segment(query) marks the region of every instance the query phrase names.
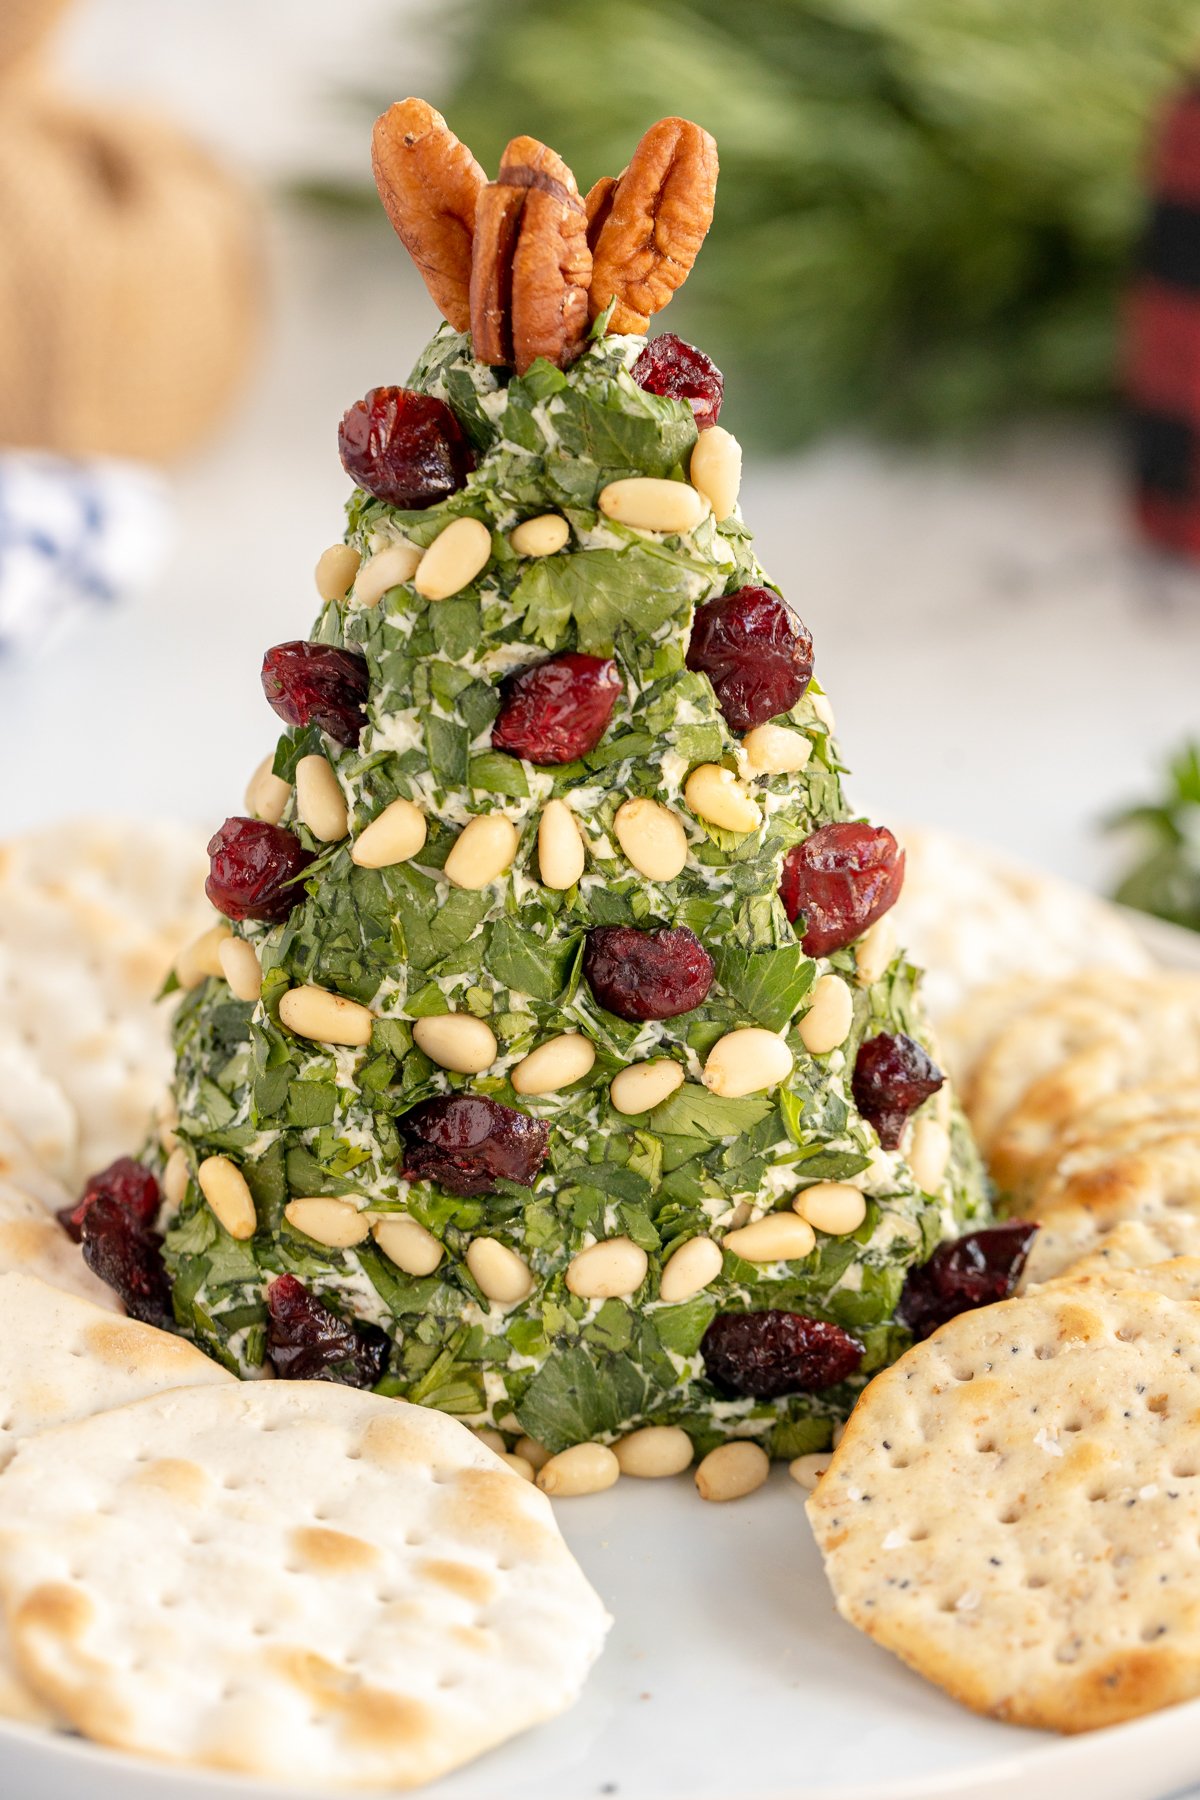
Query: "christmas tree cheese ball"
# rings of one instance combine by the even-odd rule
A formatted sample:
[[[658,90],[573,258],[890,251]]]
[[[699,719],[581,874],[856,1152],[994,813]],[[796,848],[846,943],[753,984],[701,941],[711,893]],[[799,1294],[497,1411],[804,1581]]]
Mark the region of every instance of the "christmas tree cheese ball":
[[[935,1059],[912,968],[894,949],[888,914],[903,881],[903,855],[891,834],[852,815],[808,630],[760,568],[737,505],[739,447],[719,423],[722,376],[702,351],[644,328],[688,272],[712,216],[717,154],[707,133],[673,118],[647,132],[622,176],[581,196],[561,159],[527,137],[513,141],[493,182],[424,102],[404,101],[378,121],[374,159],[384,203],[446,317],[405,387],[377,387],[344,416],[339,448],[355,486],[344,541],[320,558],[321,610],[310,637],[268,651],[262,685],[286,729],[237,816],[212,838],[209,896],[227,921],[193,957],[177,1023],[179,1140],[166,1170],[165,1251],[178,1326],[240,1376],[319,1377],[375,1387],[555,1451],[658,1423],[683,1427],[701,1452],[727,1437],[752,1437],[778,1457],[824,1448],[865,1382],[936,1315],[1007,1290],[1018,1256],[1004,1232],[959,1235],[990,1220],[979,1162]]]

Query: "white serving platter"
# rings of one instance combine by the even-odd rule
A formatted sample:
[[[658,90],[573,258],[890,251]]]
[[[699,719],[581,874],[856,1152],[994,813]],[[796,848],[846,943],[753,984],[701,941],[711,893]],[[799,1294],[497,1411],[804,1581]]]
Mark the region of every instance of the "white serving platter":
[[[667,1482],[624,1481],[606,1494],[559,1503],[558,1513],[569,1542],[615,1618],[608,1645],[577,1708],[427,1790],[437,1800],[833,1800],[1167,1800],[1200,1781],[1200,1700],[1122,1727],[1068,1740],[1010,1727],[969,1714],[844,1624],[835,1613],[804,1512],[804,1494],[779,1467],[764,1490],[741,1502],[717,1507],[700,1501],[687,1475]],[[297,1791],[148,1764],[71,1739],[0,1722],[0,1800],[281,1800]],[[1200,937],[1129,916],[1161,961],[1200,969]]]

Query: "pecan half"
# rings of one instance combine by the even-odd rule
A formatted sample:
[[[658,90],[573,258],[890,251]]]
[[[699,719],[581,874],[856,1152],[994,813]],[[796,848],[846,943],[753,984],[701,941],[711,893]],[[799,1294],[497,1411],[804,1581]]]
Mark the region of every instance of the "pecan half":
[[[507,146],[497,179],[482,190],[477,207],[470,298],[471,327],[474,352],[479,361],[514,367],[520,375],[540,356],[564,368],[581,352],[588,327],[588,291],[592,269],[584,205],[570,169],[555,152],[532,138],[521,136]]]
[[[586,196],[584,204],[587,221],[587,233],[589,245],[594,252],[599,234],[607,220],[611,210],[613,199],[621,177],[602,177],[593,184]]]
[[[470,325],[470,289],[472,244],[478,200],[487,180],[484,172],[466,146],[450,131],[441,115],[421,99],[409,98],[392,105],[375,123],[372,141],[372,163],[378,191],[390,221],[419,270],[436,305],[457,331],[466,331]]]
[[[608,330],[614,332],[644,333],[651,316],[665,307],[689,273],[712,220],[718,169],[716,143],[709,133],[685,120],[673,117],[659,121],[645,133],[615,191],[594,244],[594,262],[589,304],[594,318],[615,298],[616,304]]]

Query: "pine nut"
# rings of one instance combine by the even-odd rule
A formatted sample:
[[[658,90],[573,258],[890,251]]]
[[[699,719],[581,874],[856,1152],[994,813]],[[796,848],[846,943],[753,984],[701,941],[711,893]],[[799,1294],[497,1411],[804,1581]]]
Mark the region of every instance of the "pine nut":
[[[678,816],[668,808],[647,797],[635,797],[624,802],[615,815],[614,832],[621,847],[632,866],[649,880],[670,881],[680,874],[686,863],[688,852],[686,833]]]
[[[827,1469],[833,1454],[832,1449],[827,1451],[810,1453],[793,1459],[788,1466],[789,1476],[808,1492],[814,1491]]]
[[[951,1154],[951,1137],[945,1126],[934,1117],[923,1117],[915,1121],[907,1159],[914,1178],[923,1192],[934,1193],[942,1183]]]
[[[853,1021],[853,996],[847,983],[839,975],[827,974],[818,979],[813,988],[811,1004],[799,1022],[798,1033],[806,1049],[813,1055],[826,1054],[841,1045],[849,1034]]]
[[[444,866],[444,874],[456,887],[476,891],[483,889],[506,872],[516,856],[519,840],[517,829],[506,816],[500,813],[492,813],[471,818],[452,847]]]
[[[502,1459],[511,1470],[523,1479],[532,1483],[535,1479],[535,1469],[525,1458],[518,1454],[505,1452]]]
[[[861,1190],[846,1183],[822,1181],[804,1190],[792,1202],[794,1211],[816,1229],[832,1236],[845,1236],[857,1231],[865,1220],[867,1209],[866,1199]]]
[[[512,1069],[509,1078],[514,1091],[523,1095],[536,1095],[557,1092],[584,1078],[591,1071],[596,1059],[595,1047],[587,1037],[577,1033],[564,1033],[535,1048]]]
[[[696,1470],[695,1483],[701,1497],[706,1501],[722,1503],[743,1498],[761,1487],[768,1479],[770,1464],[766,1453],[759,1445],[747,1440],[735,1440],[718,1446],[704,1457]]]
[[[218,954],[224,976],[235,998],[243,1002],[257,1002],[261,995],[262,972],[258,954],[247,940],[231,936],[221,943]]]
[[[425,552],[413,578],[416,591],[426,599],[437,601],[451,597],[473,582],[490,560],[492,549],[491,535],[486,525],[474,518],[461,517],[448,524]]]
[[[386,867],[409,860],[423,848],[427,837],[427,824],[424,814],[409,799],[399,798],[392,802],[359,833],[351,849],[351,859],[357,866],[369,868]]]
[[[160,1104],[156,1112],[156,1122],[160,1145],[168,1156],[180,1145],[176,1129],[180,1121],[179,1109],[172,1095],[167,1094]]]
[[[653,1479],[674,1476],[686,1470],[692,1463],[694,1452],[691,1440],[682,1428],[675,1426],[651,1426],[637,1430],[619,1440],[613,1447],[622,1474],[638,1478]]]
[[[388,546],[373,555],[358,572],[354,585],[352,604],[359,609],[373,609],[388,591],[411,582],[422,560],[422,552],[409,543],[397,543]]]
[[[855,952],[857,984],[864,987],[870,986],[886,972],[895,953],[897,938],[895,921],[891,913],[886,913],[871,925],[856,946]]]
[[[584,872],[586,857],[583,839],[571,808],[561,799],[553,799],[544,808],[538,828],[538,855],[541,878],[544,885],[556,891],[565,891],[576,884]]]
[[[348,834],[348,811],[346,801],[333,770],[323,754],[313,754],[301,758],[296,769],[297,816],[316,838],[325,843],[338,842]]]
[[[508,1454],[506,1443],[501,1433],[496,1429],[489,1427],[473,1428],[473,1435],[496,1455],[503,1457]]]
[[[609,483],[599,494],[599,509],[608,518],[634,528],[670,534],[680,534],[693,530],[703,519],[709,510],[707,501],[696,489],[684,483],[649,477],[628,477]]]
[[[243,1241],[252,1238],[257,1227],[257,1213],[252,1195],[243,1173],[229,1158],[222,1155],[213,1155],[201,1161],[197,1173],[197,1180],[204,1198],[220,1224],[234,1239]]]
[[[628,1066],[615,1076],[610,1087],[610,1099],[615,1109],[624,1115],[635,1116],[650,1111],[668,1098],[682,1086],[685,1078],[683,1068],[669,1058],[660,1058]]]
[[[675,1304],[690,1298],[711,1284],[721,1273],[723,1261],[721,1247],[713,1240],[705,1236],[699,1236],[688,1240],[671,1255],[663,1270],[660,1283],[660,1298],[664,1303]]]
[[[273,773],[274,753],[263,759],[254,772],[246,789],[245,806],[249,816],[271,824],[279,823],[291,794],[291,785]]]
[[[567,520],[559,514],[549,513],[521,522],[509,535],[509,544],[516,554],[523,557],[542,557],[554,554],[563,549],[569,540],[570,530]]]
[[[742,745],[752,769],[759,773],[792,773],[802,771],[810,760],[812,748],[811,740],[800,732],[768,723],[752,728],[743,738]]]
[[[442,1067],[462,1074],[481,1074],[495,1062],[498,1051],[497,1041],[490,1027],[483,1021],[467,1013],[450,1013],[419,1019],[413,1024],[413,1038],[418,1048],[432,1061]]]
[[[348,1248],[363,1242],[371,1234],[370,1218],[350,1203],[334,1198],[313,1196],[292,1199],[285,1208],[285,1217],[295,1229],[316,1242],[330,1248]]]
[[[544,1466],[551,1454],[545,1446],[527,1436],[522,1436],[517,1442],[516,1453],[529,1463],[535,1472]]]
[[[576,1296],[589,1299],[626,1298],[634,1294],[645,1280],[648,1264],[647,1253],[628,1237],[621,1236],[598,1242],[577,1254],[568,1267],[565,1279],[568,1290]]]
[[[525,1299],[533,1289],[534,1283],[529,1267],[521,1257],[497,1239],[481,1237],[471,1241],[466,1254],[467,1266],[474,1280],[487,1299],[503,1307],[510,1307]]]
[[[339,543],[331,546],[321,553],[315,568],[315,583],[320,598],[327,602],[340,602],[344,599],[358,571],[361,559],[359,551],[352,546],[344,543]]]
[[[598,1443],[580,1443],[551,1457],[536,1474],[536,1484],[545,1493],[557,1498],[574,1497],[603,1491],[613,1486],[620,1476],[620,1466],[614,1451]]]
[[[404,1272],[415,1277],[423,1277],[433,1273],[443,1259],[444,1249],[440,1241],[416,1220],[406,1216],[395,1215],[376,1219],[372,1227],[374,1241],[385,1256]]]
[[[170,1152],[165,1166],[163,1180],[163,1189],[166,1200],[173,1208],[181,1205],[186,1195],[190,1179],[190,1171],[186,1154],[180,1145]]]
[[[689,462],[689,481],[710,502],[714,517],[719,524],[735,511],[739,495],[742,471],[742,455],[740,443],[726,429],[716,425],[700,432]]]
[[[816,1243],[815,1235],[810,1224],[793,1212],[772,1213],[754,1223],[727,1233],[723,1241],[723,1247],[744,1260],[756,1263],[803,1260],[813,1253]]]
[[[811,701],[814,713],[819,722],[824,725],[827,732],[832,735],[836,730],[836,722],[833,708],[827,695],[810,688],[808,696]]]
[[[731,770],[716,764],[702,764],[689,775],[684,791],[685,802],[696,816],[724,830],[745,833],[759,829],[761,817],[758,807]]]
[[[322,1043],[358,1047],[369,1045],[375,1017],[365,1006],[314,985],[305,985],[285,991],[279,1006],[279,1017],[282,1024],[297,1035]]]
[[[759,1027],[745,1027],[726,1033],[712,1048],[705,1063],[702,1080],[711,1093],[726,1097],[740,1097],[772,1089],[791,1075],[794,1059],[784,1039],[777,1034]]]
[[[228,925],[218,924],[208,929],[183,949],[175,959],[174,975],[184,989],[191,990],[207,977],[221,977],[223,973],[220,957],[220,945],[232,934]]]

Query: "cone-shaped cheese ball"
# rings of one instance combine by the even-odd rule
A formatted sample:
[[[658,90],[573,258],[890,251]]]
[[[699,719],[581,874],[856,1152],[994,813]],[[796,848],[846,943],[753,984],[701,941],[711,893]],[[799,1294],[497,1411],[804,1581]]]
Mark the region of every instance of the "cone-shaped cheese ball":
[[[376,388],[345,415],[339,447],[356,486],[344,538],[317,568],[322,607],[310,636],[267,652],[263,692],[288,727],[237,816],[213,837],[209,896],[232,925],[177,1016],[179,1146],[168,1174],[167,1258],[180,1326],[234,1370],[369,1384],[555,1451],[651,1425],[682,1426],[702,1452],[728,1436],[757,1438],[777,1457],[823,1448],[867,1379],[911,1341],[897,1314],[907,1272],[988,1214],[981,1168],[941,1072],[889,914],[903,882],[903,854],[889,831],[852,816],[807,626],[759,567],[737,504],[740,451],[719,423],[721,375],[702,353],[674,338],[606,335],[602,313],[583,349],[516,373],[475,359],[470,335],[442,326],[404,388]],[[517,280],[537,281],[540,217],[515,190]]]

